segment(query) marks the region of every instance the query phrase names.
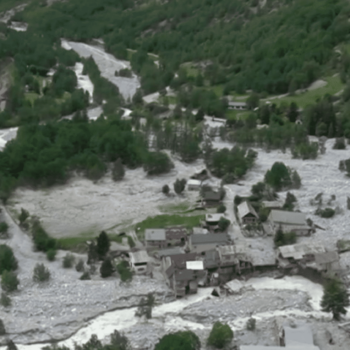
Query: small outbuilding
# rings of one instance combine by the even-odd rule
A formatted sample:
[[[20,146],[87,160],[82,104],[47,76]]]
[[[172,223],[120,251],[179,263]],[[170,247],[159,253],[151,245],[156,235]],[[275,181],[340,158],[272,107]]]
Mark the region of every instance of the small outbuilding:
[[[187,182],[187,190],[192,191],[199,191],[201,187],[201,181],[199,180],[193,179],[189,179]]]
[[[245,110],[247,109],[247,105],[246,102],[233,102],[233,101],[228,103],[228,109],[239,110]]]
[[[130,260],[130,264],[131,268],[136,274],[140,274],[145,273],[148,271],[148,265],[150,261],[150,257],[148,255],[146,251],[137,251],[135,252],[130,252],[129,254]]]
[[[237,207],[238,214],[241,224],[252,224],[256,223],[259,219],[259,217],[255,210],[252,206],[248,201],[243,201],[245,202],[240,203]]]

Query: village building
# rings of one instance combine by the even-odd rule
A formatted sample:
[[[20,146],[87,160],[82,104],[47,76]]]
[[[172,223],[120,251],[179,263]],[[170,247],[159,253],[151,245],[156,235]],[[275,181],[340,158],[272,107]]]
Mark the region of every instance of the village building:
[[[147,253],[146,251],[137,251],[135,252],[130,252],[129,255],[130,259],[129,261],[132,272],[133,270],[136,274],[140,274],[150,272],[150,258]]]
[[[244,201],[237,206],[237,211],[239,219],[242,225],[249,224],[253,224],[259,221],[259,217],[255,210],[252,206],[248,201]]]
[[[209,207],[218,206],[221,201],[221,195],[219,192],[211,191],[207,191],[202,194],[203,199],[203,206]]]
[[[176,226],[174,227],[169,227],[165,229],[166,238],[168,247],[173,246],[179,245],[182,246],[185,244],[187,237],[187,229],[184,227],[180,226]]]
[[[207,234],[209,233],[208,229],[201,227],[193,227],[192,232],[192,234]]]
[[[233,102],[233,101],[228,103],[228,109],[239,110],[245,110],[247,109],[247,105],[246,102]]]
[[[285,269],[297,267],[314,269],[328,276],[333,276],[339,273],[341,269],[339,261],[339,256],[337,252],[333,251],[327,251],[323,245],[313,243],[289,245],[280,247],[278,249],[278,254],[277,258],[278,266]]]
[[[183,248],[179,247],[174,247],[172,248],[160,250],[157,253],[158,257],[161,259],[163,257],[174,255],[183,254],[185,254],[185,252]]]
[[[314,345],[312,331],[309,325],[305,324],[299,324],[292,327],[288,326],[276,326],[276,338],[278,338],[278,342],[275,346],[253,345],[241,345],[239,350],[320,350],[319,347]]]
[[[273,209],[277,209],[277,210],[282,208],[283,204],[281,202],[277,201],[261,201],[262,205],[264,208],[272,210]]]
[[[163,229],[145,229],[145,240],[147,248],[163,248],[180,245],[181,246],[185,245],[187,237],[187,229],[179,226],[180,227],[171,227]]]
[[[271,211],[268,217],[268,223],[271,228],[271,230],[275,235],[278,230],[282,230],[283,233],[289,233],[293,232],[298,235],[307,235],[311,233],[311,227],[307,225],[306,219],[306,215],[303,213],[286,211],[278,210],[271,210]]]
[[[163,248],[167,246],[166,238],[165,229],[146,229],[145,232],[145,239],[146,247],[149,248],[155,247],[159,248]]]
[[[201,181],[199,180],[193,179],[189,179],[187,182],[187,190],[190,191],[199,191],[201,187]]]
[[[328,252],[315,254],[315,262],[317,266],[317,269],[327,276],[332,276],[330,277],[339,276],[341,273],[341,269],[339,256],[337,252],[335,251],[326,251]]]
[[[207,235],[199,234],[194,234],[189,237],[189,247],[190,251],[195,253],[204,254],[206,251],[214,249],[219,246],[224,245],[230,244],[231,242],[229,236],[225,233],[221,233],[217,234],[205,234]]]
[[[196,293],[199,285],[205,285],[206,281],[206,276],[207,272],[203,269],[198,267],[203,267],[203,262],[196,262],[197,254],[192,253],[188,254],[183,254],[168,256],[162,258],[162,270],[165,277],[166,281],[170,288],[174,290],[176,297],[182,297],[189,293]],[[192,264],[187,264],[188,262],[192,262]],[[191,268],[187,268],[188,265]]]

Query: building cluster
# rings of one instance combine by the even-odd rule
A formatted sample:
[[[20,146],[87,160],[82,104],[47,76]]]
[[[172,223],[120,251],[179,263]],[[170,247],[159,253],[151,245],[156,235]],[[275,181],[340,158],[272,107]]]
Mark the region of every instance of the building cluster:
[[[219,223],[222,218],[226,218],[225,214],[216,213],[214,214],[206,214],[202,227],[196,227],[190,230],[180,226],[176,227],[146,229],[144,237],[144,250],[130,253],[130,266],[135,273],[151,273],[154,266],[158,266],[167,283],[174,291],[177,297],[181,297],[188,293],[196,293],[198,287],[223,285],[236,277],[262,269],[279,269],[283,271],[290,271],[296,268],[301,269],[312,269],[323,274],[338,274],[340,270],[339,257],[337,252],[328,250],[320,244],[297,244],[282,246],[276,250],[272,239],[233,241],[229,234],[220,230]],[[268,202],[264,205],[271,210],[263,226],[266,236],[274,236],[279,230],[286,233],[293,232],[297,235],[309,235],[312,229],[307,223],[305,214],[280,210],[279,202]],[[255,224],[259,223],[259,217],[254,208],[247,200],[238,205],[236,210],[238,221],[242,226]],[[195,180],[188,184],[189,190],[199,190],[198,184]],[[203,200],[210,201],[215,195],[203,195]]]
[[[284,324],[278,317],[275,321],[275,329],[277,344],[273,346],[255,345],[241,345],[239,350],[320,350],[318,346],[314,345],[313,334],[311,329],[309,325],[301,323],[299,324],[293,324],[293,326],[288,325]]]

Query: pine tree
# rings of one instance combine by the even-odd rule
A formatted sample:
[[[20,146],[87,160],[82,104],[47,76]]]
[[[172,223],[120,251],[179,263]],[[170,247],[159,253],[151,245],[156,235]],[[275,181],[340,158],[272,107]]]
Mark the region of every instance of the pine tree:
[[[186,180],[184,179],[181,180],[177,179],[176,180],[174,184],[174,190],[177,194],[181,194],[185,188],[186,182]]]
[[[113,272],[113,266],[110,259],[108,258],[106,258],[103,262],[101,266],[100,271],[101,277],[105,278],[111,276]]]
[[[17,346],[15,344],[12,340],[8,340],[7,345],[7,349],[5,350],[18,350]]]
[[[102,260],[105,256],[109,250],[110,246],[110,242],[108,237],[105,231],[102,231],[97,239],[97,245],[96,250],[100,260]]]
[[[97,251],[97,247],[94,241],[93,241],[89,244],[88,253],[88,257],[87,264],[90,264],[88,265],[95,263],[98,259],[99,257]]]
[[[120,158],[118,158],[114,164],[113,166],[112,173],[112,177],[114,181],[119,181],[123,179],[125,174],[125,172],[124,167]]]
[[[345,315],[347,312],[346,307],[350,306],[349,305],[349,296],[347,290],[341,282],[340,280],[334,279],[328,282],[324,288],[324,294],[322,298],[321,303],[322,311],[327,312],[333,312],[333,318],[338,321],[341,319],[341,315]]]

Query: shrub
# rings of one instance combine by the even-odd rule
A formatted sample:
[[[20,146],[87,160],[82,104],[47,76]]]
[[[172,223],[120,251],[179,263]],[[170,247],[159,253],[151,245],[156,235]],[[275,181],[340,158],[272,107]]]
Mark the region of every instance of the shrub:
[[[232,340],[234,335],[232,330],[227,324],[223,324],[220,322],[216,322],[213,326],[212,330],[207,341],[208,345],[210,345],[220,349],[229,344]]]
[[[18,263],[13,253],[12,249],[8,246],[4,244],[0,245],[0,274],[4,272],[2,271],[8,270],[6,271],[16,270],[18,266]]]
[[[44,252],[46,252],[49,250],[55,249],[56,245],[56,240],[50,237],[49,236],[45,230],[44,230],[39,221],[35,221],[33,224],[32,231],[32,237],[36,250]]]
[[[217,209],[217,213],[224,213],[226,210],[226,205],[225,207],[222,203]]]
[[[283,233],[283,232],[280,228],[279,231],[278,229],[274,238],[274,242],[276,247],[280,247],[281,246],[295,244],[297,240],[297,237],[295,233],[293,232],[287,233]]]
[[[91,277],[89,272],[87,271],[85,272],[81,275],[80,280],[91,280]]]
[[[330,218],[334,216],[335,214],[335,210],[331,208],[326,208],[324,209],[318,208],[315,213],[317,215],[321,216],[323,218]]]
[[[252,318],[248,319],[248,320],[246,324],[246,329],[250,331],[254,331],[256,327],[256,320],[255,318]]]
[[[184,179],[178,180],[180,179],[176,179],[175,183],[174,184],[174,189],[175,193],[180,194],[182,193],[185,188],[186,182],[188,182]]]
[[[125,261],[121,261],[117,266],[117,271],[120,276],[121,280],[124,282],[131,280],[132,280],[132,273],[127,262]]]
[[[221,217],[218,224],[219,228],[222,232],[227,231],[225,230],[229,227],[230,223],[230,220],[227,219],[223,217]]]
[[[22,224],[23,226],[23,224],[29,216],[29,212],[26,210],[22,208],[21,209],[21,213],[20,213],[18,218],[21,226]]]
[[[1,294],[0,301],[0,305],[5,306],[3,307],[7,307],[11,306],[11,300],[8,295],[3,292]]]
[[[110,241],[105,231],[102,231],[98,237],[97,239],[97,243],[96,250],[100,260],[102,260],[105,256],[109,250],[110,246]]]
[[[135,247],[136,244],[135,243],[132,237],[130,236],[127,237],[128,243],[130,247],[131,248]]]
[[[19,283],[19,281],[16,274],[14,272],[5,270],[6,271],[3,271],[1,278],[1,286],[3,290],[3,291],[10,292],[17,290]]]
[[[231,181],[233,178],[238,179],[242,177],[254,164],[257,153],[249,150],[247,152],[245,149],[235,146],[230,150],[226,148],[219,150],[212,151],[206,160],[206,164],[207,166],[214,176],[221,178],[228,174],[230,175],[225,178],[225,181]]]
[[[200,350],[201,346],[198,336],[191,331],[179,331],[179,332],[168,334],[162,337],[155,346],[154,350]]]
[[[6,333],[5,327],[3,322],[0,318],[0,336],[5,335]]]
[[[265,183],[269,185],[274,189],[277,191],[290,187],[292,183],[289,169],[287,168],[283,162],[275,162],[271,168],[271,170],[268,170],[265,175]]]
[[[309,142],[305,142],[297,145],[293,148],[291,149],[293,157],[296,158],[300,158],[304,160],[309,159],[316,159],[318,154],[318,147],[319,149],[318,143],[314,142],[310,143]]]
[[[234,203],[237,207],[243,200],[243,198],[238,195],[237,194],[234,198]]]
[[[8,224],[5,222],[1,222],[0,225],[0,237],[4,238],[8,238]]]
[[[50,276],[50,272],[48,269],[44,264],[41,264],[37,263],[33,271],[33,280],[36,282],[45,282],[49,280],[51,275]]]
[[[12,340],[8,340],[7,342],[7,346],[6,350],[18,350],[17,346],[16,346]]]
[[[168,195],[170,191],[170,189],[168,185],[167,184],[162,187],[162,192],[166,195]]]
[[[75,268],[77,272],[83,272],[84,270],[84,261],[81,259],[80,258],[78,262],[75,267]]]
[[[339,138],[336,138],[336,140],[333,146],[333,149],[341,150],[346,149],[346,147],[345,138],[343,137]]]
[[[63,259],[63,267],[66,268],[71,268],[73,265],[75,261],[75,259],[74,255],[73,255],[69,253],[67,253]]]
[[[106,278],[112,275],[113,271],[114,271],[112,263],[110,259],[108,258],[106,258],[103,262],[100,268],[100,271],[101,277]]]
[[[143,169],[147,172],[148,175],[160,175],[158,174],[168,173],[173,167],[174,169],[174,165],[167,154],[162,152],[149,152],[145,160]]]
[[[124,167],[120,158],[119,157],[115,163],[114,163],[112,171],[112,177],[114,181],[119,181],[123,179],[125,174],[125,172]]]
[[[287,193],[284,205],[283,204],[283,209],[291,211],[293,211],[294,207],[294,203],[298,200],[296,198],[292,193],[288,192]]]
[[[333,279],[326,284],[324,288],[324,294],[321,303],[322,311],[327,312],[332,312],[334,319],[340,321],[341,315],[345,315],[347,312],[346,307],[350,306],[349,305],[349,295],[345,286],[339,280]]]
[[[152,293],[148,293],[147,298],[148,299],[142,298],[141,300],[138,308],[135,314],[135,316],[140,317],[144,316],[148,319],[151,319],[152,317],[152,309],[155,304],[155,299]]]
[[[50,261],[54,261],[56,256],[57,252],[55,249],[51,249],[47,251],[46,254],[48,260]]]
[[[130,344],[128,339],[125,335],[121,333],[116,330],[114,330],[114,331],[110,336],[110,342],[111,348],[115,349],[116,350],[129,350],[130,348]]]

